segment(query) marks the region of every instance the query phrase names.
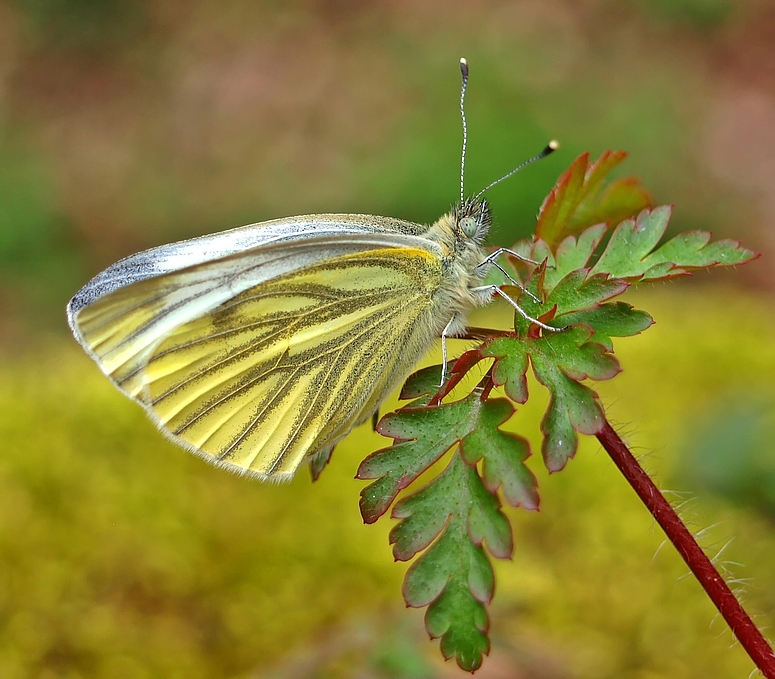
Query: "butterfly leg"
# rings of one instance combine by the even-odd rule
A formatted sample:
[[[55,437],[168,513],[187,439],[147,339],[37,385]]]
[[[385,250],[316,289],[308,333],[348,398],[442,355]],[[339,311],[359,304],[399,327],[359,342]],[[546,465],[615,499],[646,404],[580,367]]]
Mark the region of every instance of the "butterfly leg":
[[[500,247],[486,257],[484,261],[478,266],[491,262],[504,253],[509,254],[517,258],[526,263],[537,265],[540,263],[538,262],[507,248]]]
[[[506,248],[499,248],[489,255],[475,267],[476,271],[488,265],[494,266],[504,274],[506,278],[523,292],[527,294],[536,301],[540,303],[540,301],[532,292],[528,290],[519,282],[512,277],[495,259],[503,253],[511,254],[528,263],[537,264],[537,262],[520,255],[513,251]]]
[[[554,332],[560,331],[564,328],[558,328],[550,326],[528,315],[515,301],[496,285],[489,285],[470,289],[473,292],[489,291],[500,296],[510,303],[521,316],[532,323],[534,323],[543,329]]]
[[[441,335],[442,357],[442,369],[441,374],[440,387],[443,387],[446,375],[447,363],[448,362],[447,345],[446,341],[450,330],[456,318],[454,314],[443,330]]]

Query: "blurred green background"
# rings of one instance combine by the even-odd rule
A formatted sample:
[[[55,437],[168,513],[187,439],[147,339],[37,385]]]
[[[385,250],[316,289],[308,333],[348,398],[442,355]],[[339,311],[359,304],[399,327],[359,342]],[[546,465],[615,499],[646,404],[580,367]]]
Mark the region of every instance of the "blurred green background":
[[[709,229],[764,253],[754,264],[632,293],[629,301],[650,310],[658,325],[618,346],[625,373],[599,388],[610,416],[682,509],[710,553],[718,553],[760,625],[775,625],[775,275],[775,7],[770,0],[544,0],[235,2],[20,0],[0,4],[0,441],[0,678],[159,677],[426,679],[461,676],[424,637],[421,612],[404,610],[399,591],[405,565],[392,563],[387,540],[390,520],[364,528],[356,506],[361,483],[352,479],[360,457],[387,442],[363,426],[345,440],[318,484],[302,471],[290,486],[263,485],[218,471],[162,440],[137,407],[116,392],[68,335],[64,315],[65,302],[92,275],[122,256],[150,246],[274,217],[311,212],[372,212],[428,222],[447,210],[457,195],[460,140],[458,58],[470,60],[468,187],[477,189],[558,137],[563,150],[490,192],[497,220],[492,241],[505,244],[531,232],[537,207],[557,176],[579,152],[619,148],[631,152],[623,172],[640,175],[659,203],[676,203],[673,229]],[[543,491],[541,513],[514,512],[516,551],[512,562],[498,563],[498,589],[492,611],[493,653],[478,675],[484,679],[638,679],[747,676],[753,668],[662,535],[596,443],[588,440],[564,473],[548,477],[532,458]],[[534,384],[535,399],[513,422],[536,446],[543,392]],[[508,322],[508,312],[496,304],[477,324]]]

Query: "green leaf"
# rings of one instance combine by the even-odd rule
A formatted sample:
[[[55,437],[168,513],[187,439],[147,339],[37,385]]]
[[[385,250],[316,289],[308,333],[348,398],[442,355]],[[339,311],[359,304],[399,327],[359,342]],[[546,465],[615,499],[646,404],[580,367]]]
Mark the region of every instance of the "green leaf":
[[[749,261],[757,256],[754,252],[742,247],[738,241],[725,240],[710,242],[711,234],[697,231],[680,234],[655,250],[667,227],[671,214],[671,207],[663,206],[650,211],[645,210],[639,214],[637,220],[630,219],[623,222],[615,229],[607,246],[592,271],[596,273],[607,273],[613,276],[637,282],[644,282],[664,279],[687,274],[692,269],[740,264]]]
[[[606,274],[589,275],[589,269],[577,269],[567,274],[554,288],[547,298],[544,308],[556,307],[556,314],[561,315],[574,311],[594,308],[603,302],[617,296],[626,290],[629,284],[621,279],[611,278]]]
[[[412,401],[411,406],[427,405],[434,393],[438,391],[441,378],[441,366],[436,365],[434,366],[428,366],[414,373],[408,377],[403,386],[399,398],[402,400],[408,400]]]
[[[528,443],[520,437],[499,431],[498,427],[509,419],[513,413],[513,407],[502,399],[492,399],[485,402],[475,392],[454,403],[417,408],[416,402],[384,417],[378,426],[379,433],[394,438],[394,445],[369,455],[360,465],[356,479],[377,479],[361,491],[361,512],[366,523],[372,523],[385,513],[397,495],[458,442],[462,442],[468,459],[473,463],[483,459],[488,487],[493,490],[502,485],[510,503],[532,509],[537,508],[538,499],[535,479],[523,465],[529,454]],[[424,369],[410,378],[401,396],[413,398],[421,391],[429,369]],[[489,441],[495,447],[486,450],[482,449],[483,441]],[[441,368],[434,365],[436,375]]]
[[[501,512],[498,498],[486,489],[475,469],[464,464],[460,455],[455,454],[444,472],[420,490],[397,503],[392,513],[393,518],[403,519],[391,530],[390,538],[396,560],[407,561],[430,544],[454,516],[466,519],[467,540],[478,546],[486,539],[489,551],[499,558],[507,558],[511,556],[513,545],[510,527],[506,518]],[[489,601],[489,597],[481,600]]]
[[[637,334],[653,323],[649,315],[636,310],[627,304],[609,302],[628,287],[627,281],[583,268],[573,269],[556,282],[546,297],[546,278],[551,270],[545,263],[535,268],[526,284],[528,290],[545,301],[540,302],[523,293],[518,299],[525,314],[563,330],[556,333],[540,331],[536,324],[515,313],[515,336],[498,338],[488,342],[478,351],[481,357],[496,357],[496,362],[491,371],[495,385],[504,385],[507,395],[516,403],[526,403],[528,396],[526,373],[530,362],[538,381],[549,389],[552,398],[541,424],[543,435],[542,452],[546,466],[552,471],[561,470],[577,450],[578,432],[595,435],[603,425],[604,414],[595,392],[581,383],[584,379],[609,380],[621,370],[613,354],[612,337]],[[574,261],[586,263],[601,235],[600,228],[592,227],[580,236],[565,238],[564,261],[573,260],[573,245],[583,252]]]
[[[553,320],[552,324],[557,326],[580,323],[590,326],[594,331],[593,339],[603,345],[609,353],[613,351],[612,337],[622,337],[636,335],[650,327],[654,321],[648,313],[636,309],[623,301],[605,303],[591,309],[567,313]]]
[[[510,403],[503,399],[491,399],[486,402],[480,415],[481,426],[476,429],[464,439],[461,446],[463,459],[472,466],[482,461],[483,482],[488,490],[494,494],[500,487],[506,502],[515,507],[521,506],[526,509],[537,510],[539,503],[536,478],[523,463],[530,455],[529,445],[525,439],[514,434],[501,431],[498,427],[507,421],[513,414],[514,410]]]
[[[394,509],[393,516],[402,520],[391,532],[395,558],[404,560],[410,558],[423,549],[438,535],[434,543],[410,568],[404,581],[403,592],[407,605],[414,607],[429,606],[426,616],[426,628],[432,638],[441,637],[441,649],[445,658],[455,658],[462,670],[473,671],[481,665],[483,655],[489,652],[488,619],[484,605],[491,601],[494,589],[494,577],[491,565],[483,548],[483,542],[496,557],[510,557],[513,547],[510,525],[501,511],[497,497],[488,492],[474,468],[467,466],[459,454],[455,453],[445,471],[423,489],[399,502]]]
[[[535,268],[525,286],[534,296],[545,301],[536,301],[533,297],[513,288],[507,289],[514,292],[523,311],[532,318],[538,319],[554,327],[563,328],[576,321],[570,314],[577,312],[588,312],[622,293],[629,287],[629,283],[621,279],[610,277],[606,274],[592,274],[589,268],[573,269],[551,288],[551,292],[547,295],[546,277],[551,270],[543,264]],[[520,336],[528,336],[538,327],[519,314],[515,312],[515,329]],[[593,321],[596,316],[589,316]]]
[[[469,590],[461,579],[452,579],[439,597],[429,607],[425,618],[427,631],[432,638],[440,638],[440,649],[444,658],[448,660],[454,657],[459,667],[466,671],[473,672],[481,667],[483,656],[489,654],[490,644],[488,636],[489,622],[485,606],[471,595]]]
[[[590,167],[588,152],[579,156],[559,179],[541,207],[535,236],[543,241],[553,252],[567,236],[580,234],[590,226],[603,223],[613,226],[651,205],[651,198],[635,178],[619,179],[606,186],[605,181],[610,172],[624,160],[627,154],[621,151],[606,151]]]
[[[313,482],[317,481],[324,468],[326,467],[330,460],[333,452],[334,446],[332,445],[321,450],[310,457],[309,464],[311,474]]]
[[[607,228],[606,224],[598,224],[583,231],[577,238],[572,235],[565,238],[559,245],[555,254],[552,254],[548,246],[541,240],[536,241],[532,258],[537,261],[545,259],[538,253],[547,253],[549,259],[544,281],[544,288],[549,293],[561,279],[573,271],[587,266],[592,255],[606,233]]]
[[[522,290],[514,287],[504,286],[503,290],[519,303],[520,308],[528,317],[544,321],[546,315],[553,316],[552,308],[542,301],[546,296],[543,281],[547,263],[542,263],[534,269],[524,284],[524,289],[530,294],[524,294]],[[514,315],[514,328],[520,335],[527,335],[535,326],[527,318],[515,310]]]
[[[449,404],[429,407],[407,407],[383,417],[377,428],[378,433],[395,439],[394,445],[371,454],[359,466],[356,479],[378,479],[362,490],[360,505],[363,518],[366,523],[373,523],[386,511],[400,490],[406,487],[476,426],[477,417],[481,406],[481,400],[472,394],[469,398]]]
[[[424,551],[407,573],[403,594],[409,606],[429,606],[425,621],[431,637],[441,637],[441,649],[446,658],[454,657],[462,668],[473,672],[489,649],[485,606],[492,598],[494,582],[492,568],[483,547],[498,558],[509,558],[514,548],[511,527],[501,509],[498,488],[511,505],[538,509],[537,481],[524,464],[531,452],[524,438],[499,430],[515,411],[507,399],[482,400],[482,385],[463,399],[449,404],[416,407],[416,402],[382,419],[380,433],[394,437],[394,445],[370,456],[361,465],[357,477],[377,479],[362,492],[361,509],[365,522],[372,522],[385,512],[399,491],[459,442],[445,470],[421,489],[396,503],[391,516],[401,520],[389,533],[395,559],[405,561]],[[423,399],[431,387],[428,368],[412,376],[401,396]],[[479,354],[460,358],[466,369],[482,358]],[[482,477],[476,468],[481,461]]]
[[[613,378],[620,370],[618,362],[603,344],[590,340],[595,331],[586,325],[574,325],[560,332],[538,337],[500,337],[487,342],[481,349],[482,355],[497,358],[492,373],[495,385],[504,385],[507,395],[518,403],[524,403],[528,398],[526,375],[529,356],[536,379],[550,391],[550,403],[541,424],[543,434],[542,453],[547,469],[558,472],[576,452],[578,439],[576,432],[595,435],[604,424],[604,414],[595,392],[580,382],[585,379],[601,380]]]

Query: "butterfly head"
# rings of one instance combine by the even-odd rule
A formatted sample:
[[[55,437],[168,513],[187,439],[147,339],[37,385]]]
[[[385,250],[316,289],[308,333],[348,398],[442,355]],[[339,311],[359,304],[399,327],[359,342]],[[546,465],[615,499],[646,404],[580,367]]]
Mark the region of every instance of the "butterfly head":
[[[462,241],[470,241],[478,245],[484,241],[492,222],[490,207],[486,200],[479,198],[465,200],[454,207],[452,213],[456,237]]]

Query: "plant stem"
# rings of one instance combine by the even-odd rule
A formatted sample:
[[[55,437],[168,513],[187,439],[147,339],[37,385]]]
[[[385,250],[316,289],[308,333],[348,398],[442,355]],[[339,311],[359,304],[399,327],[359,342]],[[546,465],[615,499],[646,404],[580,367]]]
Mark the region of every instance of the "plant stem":
[[[614,462],[659,524],[728,624],[734,634],[762,674],[768,679],[775,679],[775,655],[772,649],[710,560],[700,547],[678,515],[640,465],[607,420],[597,437]]]

